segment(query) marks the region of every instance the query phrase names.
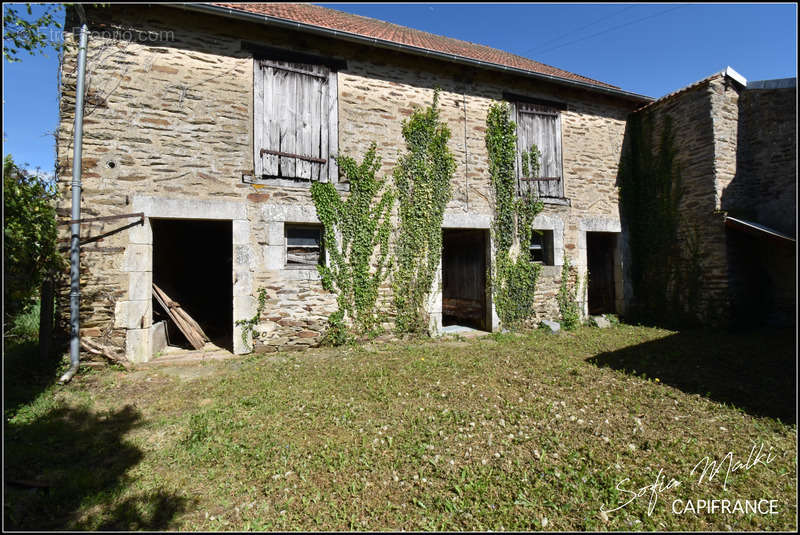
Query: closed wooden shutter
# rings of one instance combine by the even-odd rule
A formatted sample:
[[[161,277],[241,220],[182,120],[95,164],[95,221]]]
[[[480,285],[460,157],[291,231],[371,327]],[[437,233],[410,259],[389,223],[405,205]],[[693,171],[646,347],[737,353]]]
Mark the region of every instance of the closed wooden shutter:
[[[255,61],[254,78],[254,156],[256,176],[276,177],[307,180],[336,181],[337,170],[332,157],[338,149],[338,113],[336,73],[324,66],[261,59]]]
[[[516,103],[518,131],[518,148],[520,152],[529,150],[533,143],[537,146],[541,154],[539,176],[541,180],[530,183],[530,187],[542,197],[563,197],[563,183],[561,141],[561,125],[558,111],[541,105],[526,103]],[[518,157],[518,168],[521,172],[520,160]]]

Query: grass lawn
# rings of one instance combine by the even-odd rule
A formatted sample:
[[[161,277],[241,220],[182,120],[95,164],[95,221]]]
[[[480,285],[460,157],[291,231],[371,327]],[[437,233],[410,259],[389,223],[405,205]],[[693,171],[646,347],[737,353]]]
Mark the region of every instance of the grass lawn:
[[[66,387],[55,387],[56,369],[38,371],[20,365],[26,347],[9,348],[5,359],[5,529],[352,530],[795,530],[797,526],[797,480],[794,331],[720,332],[676,332],[647,327],[619,325],[609,329],[584,328],[565,334],[496,335],[470,340],[408,342],[255,356],[204,365],[85,370]],[[776,514],[673,513],[678,498],[685,509],[687,500],[775,500]],[[730,452],[738,465],[727,477],[727,463],[712,480],[691,470],[705,457],[721,460]],[[654,496],[648,488],[624,507],[605,513],[630,501],[635,491],[659,481],[662,491]]]

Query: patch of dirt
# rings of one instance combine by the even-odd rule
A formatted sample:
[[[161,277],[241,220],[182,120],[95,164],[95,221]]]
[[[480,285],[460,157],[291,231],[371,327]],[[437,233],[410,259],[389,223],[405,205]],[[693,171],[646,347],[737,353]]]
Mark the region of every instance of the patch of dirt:
[[[159,374],[176,377],[182,380],[189,381],[221,374],[227,371],[217,366],[165,366],[158,369]]]
[[[463,347],[470,346],[472,343],[462,340],[451,340],[445,339],[440,342],[440,345],[450,347]]]

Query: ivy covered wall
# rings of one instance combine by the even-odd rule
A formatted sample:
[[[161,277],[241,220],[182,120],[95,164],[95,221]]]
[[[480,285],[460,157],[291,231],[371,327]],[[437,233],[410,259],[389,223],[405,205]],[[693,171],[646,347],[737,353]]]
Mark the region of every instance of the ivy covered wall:
[[[493,193],[485,138],[487,111],[506,91],[561,101],[567,107],[561,113],[564,183],[571,205],[546,205],[537,217],[539,228],[558,229],[558,250],[567,253],[579,270],[584,260],[579,237],[582,218],[619,219],[616,182],[626,116],[637,103],[504,73],[479,70],[283,29],[265,33],[260,25],[231,21],[156,5],[145,18],[133,7],[116,5],[111,9],[89,9],[93,24],[119,23],[141,31],[182,28],[177,46],[165,44],[156,50],[143,44],[100,38],[90,52],[91,93],[100,105],[93,107],[92,122],[85,125],[83,199],[93,216],[109,216],[130,210],[129,201],[142,194],[189,207],[212,201],[235,204],[237,213],[234,287],[236,318],[247,322],[236,327],[236,340],[261,308],[252,330],[252,345],[259,351],[318,345],[327,330],[331,314],[339,309],[338,296],[323,289],[319,271],[285,269],[285,226],[294,223],[321,225],[308,183],[292,187],[245,183],[242,177],[253,172],[253,57],[241,48],[242,40],[347,59],[347,67],[338,73],[339,153],[361,165],[373,142],[380,162],[374,178],[394,187],[393,171],[407,150],[402,122],[432,103],[435,87],[441,87],[437,109],[441,121],[451,132],[445,144],[453,159],[451,194],[444,211],[444,220],[477,221],[487,229],[493,217]],[[146,274],[137,278],[119,268],[139,257],[142,231],[117,233],[104,241],[105,252],[82,255],[83,296],[81,318],[85,334],[121,349],[130,344],[149,345],[152,311],[146,307],[124,316],[120,303],[132,296],[144,302],[150,297]],[[75,54],[65,56],[58,150],[60,198],[58,212],[62,219],[69,218],[69,135],[73,120]],[[557,317],[561,254],[556,255],[556,266],[544,266],[537,281],[534,307],[539,317]],[[389,311],[380,321],[384,329],[393,326],[391,281],[386,277],[379,285],[376,310]],[[118,73],[132,69],[148,73],[125,82],[125,92],[117,91]],[[393,232],[400,226],[397,200],[390,217]],[[207,213],[190,210],[180,217],[203,218]],[[100,53],[112,49],[125,51],[120,55]],[[338,189],[343,203],[348,196]],[[262,288],[264,307],[259,307]]]
[[[724,223],[725,213],[721,208],[723,193],[736,174],[738,117],[737,106],[741,86],[723,74],[717,74],[648,106],[631,115],[626,132],[626,141],[620,173],[621,201],[624,229],[630,248],[630,278],[633,289],[632,316],[642,320],[671,325],[703,324],[724,325],[730,320],[731,307],[729,242]]]

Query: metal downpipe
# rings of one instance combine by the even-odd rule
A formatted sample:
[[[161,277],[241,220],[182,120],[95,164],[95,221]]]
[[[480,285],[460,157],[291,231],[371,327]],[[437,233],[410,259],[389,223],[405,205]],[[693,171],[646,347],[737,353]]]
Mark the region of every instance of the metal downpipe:
[[[88,28],[82,6],[76,5],[81,21],[81,25],[78,56],[78,69],[76,86],[72,174],[72,195],[70,261],[70,367],[59,380],[60,385],[69,382],[78,370],[80,362],[79,358],[80,350],[80,323],[79,316],[80,294],[80,275],[79,271],[80,253],[80,223],[76,222],[80,220],[81,186],[82,148],[84,102],[87,47],[88,43]]]

